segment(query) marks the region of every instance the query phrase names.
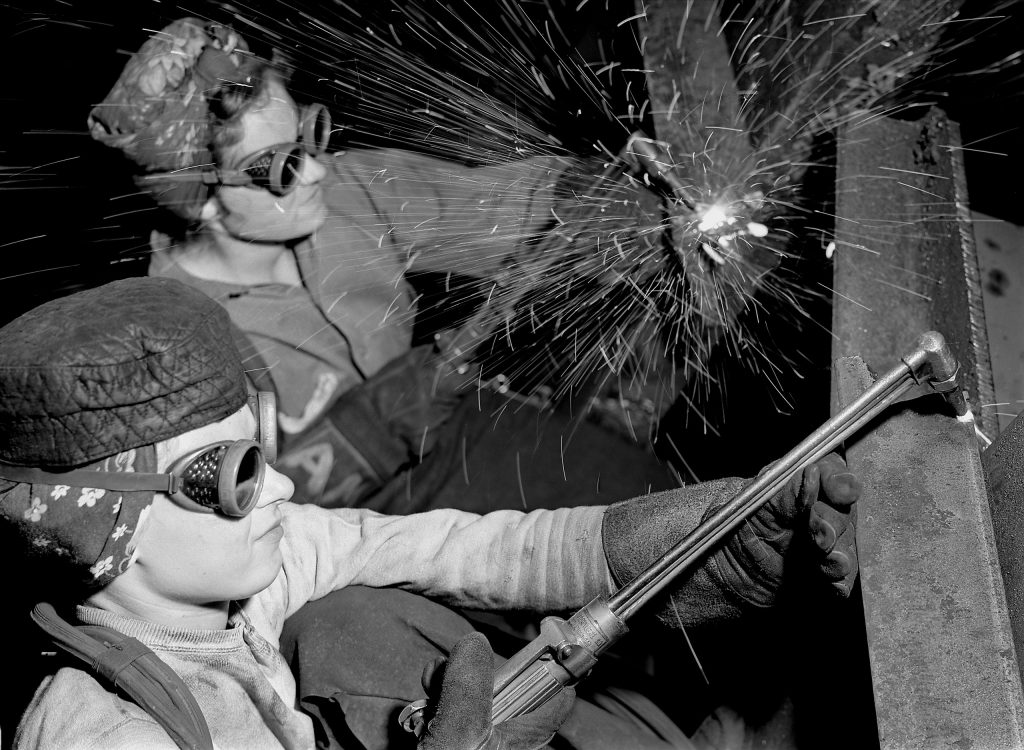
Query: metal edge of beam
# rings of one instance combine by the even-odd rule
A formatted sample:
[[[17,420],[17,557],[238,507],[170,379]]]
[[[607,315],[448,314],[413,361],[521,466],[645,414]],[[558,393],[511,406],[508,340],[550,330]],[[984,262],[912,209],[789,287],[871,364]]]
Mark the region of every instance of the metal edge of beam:
[[[884,750],[943,747],[1024,748],[1024,697],[982,468],[973,430],[944,415],[902,411],[848,445],[847,459],[865,482],[858,533],[864,608],[880,747]],[[878,120],[840,132],[837,172],[837,216],[833,332],[835,336],[834,408],[851,399],[870,381],[866,366],[853,367],[842,357],[866,351],[868,364],[880,369],[890,368],[924,329],[943,329],[965,367],[973,403],[977,404],[985,374],[975,357],[977,316],[970,316],[970,247],[964,249],[964,230],[954,186],[958,132],[940,112],[934,111],[917,123]]]
[[[950,151],[955,205],[960,244],[963,273],[966,284],[966,304],[969,320],[972,353],[975,365],[976,408],[975,417],[981,431],[992,440],[999,432],[998,416],[992,406],[996,400],[991,358],[981,285],[981,276],[969,200],[966,176],[961,149]],[[959,127],[951,121],[949,126],[957,144],[961,143]]]
[[[934,328],[944,334],[963,367],[963,380],[976,416],[986,413],[982,406],[994,391],[980,293],[978,266],[965,205],[958,128],[936,109],[913,123],[879,118],[842,130],[838,137],[834,282],[837,292],[833,306],[834,356],[861,355],[868,363],[887,362],[913,347],[920,332]]]

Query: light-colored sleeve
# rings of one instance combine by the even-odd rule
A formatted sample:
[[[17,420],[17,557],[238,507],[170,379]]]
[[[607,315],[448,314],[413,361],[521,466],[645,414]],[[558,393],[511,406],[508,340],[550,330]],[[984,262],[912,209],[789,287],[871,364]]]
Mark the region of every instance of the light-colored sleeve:
[[[553,202],[555,183],[570,161],[560,157],[536,157],[474,168],[400,149],[354,150],[334,157],[334,174],[325,191],[327,206],[338,212],[361,211],[351,218],[365,226],[368,220],[379,221],[378,233],[388,238],[392,247],[402,249],[404,259],[411,258],[410,268],[484,276],[494,273],[503,258],[554,221]]]
[[[586,507],[529,512],[497,511],[482,516],[449,508],[405,516],[386,516],[364,509],[323,509],[316,505],[284,505],[283,571],[273,585],[284,608],[282,620],[306,602],[348,585],[396,586],[439,599],[453,605],[479,609],[523,609],[549,611],[578,608],[596,596],[613,590],[601,540],[602,507]]]
[[[70,750],[176,750],[177,745],[159,723],[132,701],[123,699],[99,685],[95,678],[81,670],[65,668],[42,682],[21,720],[15,734],[12,747],[22,750],[47,750],[55,747]]]

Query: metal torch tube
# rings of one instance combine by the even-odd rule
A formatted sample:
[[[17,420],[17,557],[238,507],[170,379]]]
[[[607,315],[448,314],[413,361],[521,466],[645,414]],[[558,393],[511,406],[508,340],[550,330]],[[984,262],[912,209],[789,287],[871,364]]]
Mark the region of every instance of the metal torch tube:
[[[930,331],[921,338],[917,349],[902,358],[901,363],[886,373],[849,406],[830,419],[759,476],[633,580],[607,599],[598,598],[567,621],[547,617],[541,627],[542,635],[501,668],[505,674],[497,680],[494,712],[495,722],[516,716],[544,703],[562,687],[581,678],[597,660],[597,656],[626,632],[626,621],[674,579],[755,512],[803,467],[821,458],[878,416],[885,408],[924,381],[942,394],[959,394],[958,366],[939,334]],[[572,648],[582,657],[577,661]]]
[[[518,684],[513,684],[514,689],[505,691],[496,697],[492,706],[492,723],[497,724],[527,713],[542,705],[555,696],[563,687],[565,682],[559,680],[551,670],[557,670],[559,666],[551,661],[539,664],[539,668],[531,670],[518,680]]]
[[[882,376],[856,400],[816,430],[781,459],[773,464],[698,527],[669,550],[658,560],[610,597],[608,603],[613,612],[625,621],[713,545],[733,531],[761,506],[799,470],[827,454],[871,420],[887,406],[916,385],[915,373],[909,364],[902,363]]]

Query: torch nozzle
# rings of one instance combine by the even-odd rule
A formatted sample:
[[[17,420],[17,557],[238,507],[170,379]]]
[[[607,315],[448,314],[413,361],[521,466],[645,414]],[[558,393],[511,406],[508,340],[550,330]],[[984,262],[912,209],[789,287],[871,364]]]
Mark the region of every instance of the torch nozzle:
[[[960,376],[960,365],[945,339],[941,334],[935,331],[927,331],[919,337],[917,350],[902,360],[911,368],[919,382],[923,376],[934,391],[942,394],[946,400],[953,408],[959,419],[970,415],[970,409],[963,392]]]

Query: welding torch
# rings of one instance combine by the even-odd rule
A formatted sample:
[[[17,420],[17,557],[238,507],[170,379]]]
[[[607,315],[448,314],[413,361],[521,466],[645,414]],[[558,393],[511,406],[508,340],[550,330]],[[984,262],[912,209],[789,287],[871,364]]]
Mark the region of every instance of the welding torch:
[[[959,364],[941,334],[931,331],[921,335],[914,350],[902,357],[899,364],[881,376],[857,399],[818,428],[784,456],[770,466],[651,565],[613,594],[596,598],[567,619],[550,616],[541,621],[540,634],[496,671],[492,715],[495,725],[538,708],[565,687],[573,685],[585,677],[598,662],[598,657],[629,631],[626,621],[758,510],[803,468],[824,457],[911,390],[924,385],[945,398],[961,422],[974,420],[961,387]],[[418,735],[423,732],[427,701],[416,701],[405,708],[398,719],[404,728]]]

